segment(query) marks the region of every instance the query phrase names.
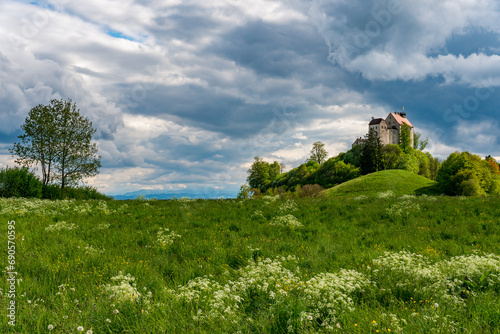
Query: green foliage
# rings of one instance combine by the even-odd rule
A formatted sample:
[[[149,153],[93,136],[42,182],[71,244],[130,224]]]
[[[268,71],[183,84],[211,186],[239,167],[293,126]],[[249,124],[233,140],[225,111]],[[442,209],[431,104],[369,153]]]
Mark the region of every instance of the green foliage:
[[[89,186],[81,186],[77,187],[67,187],[64,193],[65,198],[79,200],[110,200],[111,198],[99,192],[96,188]]]
[[[248,171],[247,181],[251,189],[259,189],[262,193],[267,189],[271,182],[272,182],[278,178],[281,172],[281,168],[279,163],[275,161],[275,162],[271,164],[265,161],[257,156],[258,157],[254,157],[254,161]]]
[[[384,166],[382,151],[383,146],[377,133],[374,129],[371,129],[366,137],[365,145],[363,145],[361,158],[360,159],[360,170],[362,175],[379,171],[379,170],[383,170]]]
[[[399,140],[398,144],[405,153],[407,153],[409,149],[413,148],[412,144],[411,131],[410,127],[406,124],[402,124],[401,126]]]
[[[246,199],[250,198],[250,188],[247,184],[243,184],[240,188],[239,192],[237,196],[238,199]]]
[[[315,161],[310,161],[297,167],[286,173],[281,174],[276,180],[269,185],[270,189],[276,189],[279,194],[291,190],[295,191],[298,186],[312,185],[316,184],[321,187],[328,188],[359,176],[359,169],[336,158],[331,158],[321,165]]]
[[[42,183],[35,174],[26,167],[21,168],[17,167],[12,168],[6,167],[0,170],[0,197],[23,197],[30,198],[28,197],[41,198],[42,194]]]
[[[498,185],[499,175],[491,167],[491,163],[487,160],[483,160],[477,155],[472,154],[468,152],[455,152],[450,155],[443,163],[437,174],[437,180],[440,188],[445,194],[452,195],[478,196],[487,194],[494,195],[498,194]]]
[[[350,164],[358,168],[361,166],[361,157],[363,149],[363,145],[358,145],[356,146],[344,153],[341,153],[338,155],[338,159],[346,163],[346,164]]]
[[[96,189],[90,186],[70,187],[65,187],[64,195],[60,187],[54,184],[50,184],[42,188],[42,198],[52,200],[70,199],[81,200],[109,200],[109,197],[101,193]]]
[[[414,132],[414,138],[413,136],[414,141],[414,145],[413,147],[418,150],[422,151],[427,147],[428,143],[428,138],[424,139],[426,140],[421,140],[421,134],[416,132]]]
[[[10,151],[14,156],[18,156],[16,163],[26,167],[41,165],[42,179],[43,184],[46,185],[55,180],[59,181],[63,192],[66,186],[76,184],[85,177],[95,176],[101,166],[100,158],[97,154],[97,145],[91,142],[93,135],[96,131],[89,120],[81,115],[70,99],[66,101],[53,99],[48,106],[39,105],[31,109],[21,129],[25,132],[18,137],[22,140],[15,144]]]
[[[42,198],[52,200],[58,200],[63,198],[62,193],[60,186],[54,184],[51,184],[44,186],[42,190]]]
[[[398,169],[399,165],[399,160],[402,153],[403,153],[399,145],[391,144],[387,144],[389,145],[384,145],[381,150],[383,156],[384,168],[385,169]]]
[[[402,148],[403,151],[398,159],[397,164],[397,169],[405,170],[417,174],[419,173],[419,163],[418,159],[414,153],[414,152],[407,148],[407,152],[410,152],[406,154]]]
[[[313,142],[313,147],[310,152],[310,156],[308,160],[309,161],[314,161],[318,163],[318,164],[322,164],[326,159],[328,155],[328,154],[325,148],[325,144],[319,141],[314,143]]]

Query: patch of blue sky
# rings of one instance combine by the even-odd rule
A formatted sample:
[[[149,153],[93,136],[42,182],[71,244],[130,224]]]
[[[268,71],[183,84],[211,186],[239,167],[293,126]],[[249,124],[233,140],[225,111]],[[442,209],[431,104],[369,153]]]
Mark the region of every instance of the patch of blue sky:
[[[30,0],[32,1],[20,1],[18,2],[23,2],[31,5],[40,7],[45,9],[52,10],[56,10],[56,6],[55,6],[51,4],[46,1]]]
[[[440,50],[437,51],[429,56],[433,56],[449,54],[457,56],[461,55],[466,57],[472,54],[482,53],[488,55],[498,54],[500,49],[500,36],[495,32],[476,27],[472,27],[461,33],[455,33],[446,41],[446,45]]]
[[[146,36],[140,36],[139,38],[135,38],[124,34],[118,31],[110,30],[106,32],[111,37],[123,39],[135,42],[140,42],[146,38]]]

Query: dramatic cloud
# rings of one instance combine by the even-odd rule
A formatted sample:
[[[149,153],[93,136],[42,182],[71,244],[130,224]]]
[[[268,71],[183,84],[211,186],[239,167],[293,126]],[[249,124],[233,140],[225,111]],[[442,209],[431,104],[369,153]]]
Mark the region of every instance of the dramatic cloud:
[[[500,37],[499,6],[494,0],[429,0],[413,2],[406,0],[349,1],[339,0],[260,0],[249,2],[230,0],[200,1],[105,0],[80,2],[65,0],[26,1],[2,1],[0,19],[0,166],[13,165],[13,158],[8,153],[30,108],[38,104],[47,104],[50,99],[71,98],[98,129],[96,138],[103,158],[101,174],[88,182],[109,194],[145,189],[156,190],[185,190],[208,196],[237,191],[254,156],[281,162],[291,169],[306,160],[313,141],[324,141],[331,157],[348,149],[356,138],[365,134],[370,116],[385,117],[389,112],[404,107],[417,130],[430,139],[429,151],[442,158],[456,150],[469,150],[479,154],[500,157],[499,144]]]

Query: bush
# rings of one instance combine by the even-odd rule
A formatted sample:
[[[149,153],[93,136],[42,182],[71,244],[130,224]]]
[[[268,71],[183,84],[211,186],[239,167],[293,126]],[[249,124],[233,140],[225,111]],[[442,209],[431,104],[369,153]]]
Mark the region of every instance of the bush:
[[[57,200],[65,198],[65,199],[86,200],[108,200],[111,198],[99,192],[94,188],[89,186],[73,187],[66,187],[63,194],[59,185],[55,184],[51,184],[44,187],[43,188],[42,198],[44,199]]]
[[[0,197],[30,197],[41,198],[42,194],[42,183],[35,174],[25,167],[21,168],[17,167],[11,168],[7,167],[0,170]]]
[[[79,187],[71,187],[65,188],[64,193],[64,197],[71,199],[82,200],[109,200],[109,197],[101,193],[96,189],[90,186],[83,186]]]
[[[311,185],[312,184],[307,184],[297,190],[297,193],[300,198],[311,198],[320,197],[322,196],[322,192],[324,188],[317,184]]]
[[[43,186],[42,194],[42,198],[45,199],[55,200],[62,199],[61,190],[59,186],[54,184],[50,184],[52,185]]]

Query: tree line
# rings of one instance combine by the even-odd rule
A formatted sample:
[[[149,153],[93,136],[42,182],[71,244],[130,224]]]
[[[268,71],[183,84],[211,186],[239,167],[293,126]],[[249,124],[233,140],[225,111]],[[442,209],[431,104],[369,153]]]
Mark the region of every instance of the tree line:
[[[483,160],[478,156],[465,152],[452,154],[442,163],[428,152],[423,152],[428,143],[428,139],[422,140],[419,133],[414,133],[412,146],[410,127],[403,124],[398,144],[383,145],[375,130],[371,129],[367,135],[364,145],[358,145],[347,151],[329,159],[323,143],[319,142],[314,143],[306,162],[286,173],[281,173],[282,169],[277,161],[269,163],[257,156],[248,171],[247,183],[241,187],[239,197],[257,196],[261,194],[297,196],[316,196],[323,190],[366,174],[389,169],[399,169],[406,170],[430,179],[437,181],[436,192],[452,195],[464,195],[471,196],[500,194],[500,179],[499,164],[490,156]]]

